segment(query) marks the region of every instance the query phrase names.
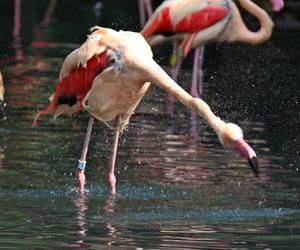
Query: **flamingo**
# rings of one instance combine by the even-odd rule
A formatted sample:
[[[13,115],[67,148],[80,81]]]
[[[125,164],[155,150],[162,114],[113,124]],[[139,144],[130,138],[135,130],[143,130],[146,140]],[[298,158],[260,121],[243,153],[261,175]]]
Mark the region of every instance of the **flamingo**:
[[[271,37],[273,25],[272,20],[266,12],[250,0],[241,0],[239,1],[243,9],[247,11],[258,19],[261,27],[258,32],[253,32],[248,29],[244,23],[236,5],[232,0],[166,0],[155,11],[144,27],[141,32],[148,41],[150,45],[154,45],[162,43],[166,41],[173,41],[179,44],[179,59],[177,63],[174,55],[171,64],[175,66],[172,71],[172,78],[176,80],[183,60],[187,55],[191,49],[195,48],[191,91],[191,95],[198,97],[202,94],[202,86],[201,77],[199,77],[199,68],[202,68],[204,45],[212,41],[225,42],[239,42],[253,44],[257,44],[265,42]],[[270,0],[274,11],[278,11],[282,9],[284,5],[283,0]]]
[[[140,33],[125,31],[117,31],[96,26],[81,47],[70,53],[66,58],[61,68],[59,82],[47,108],[37,113],[32,124],[36,125],[38,116],[53,112],[55,117],[61,114],[71,115],[83,108],[89,110],[90,116],[83,149],[76,173],[79,193],[84,193],[86,156],[94,118],[107,124],[115,130],[108,174],[108,181],[112,195],[116,193],[116,178],[114,173],[119,135],[127,125],[132,114],[147,91],[151,82],[164,90],[176,98],[188,108],[198,113],[212,128],[218,136],[219,140],[224,147],[235,150],[248,161],[255,174],[259,174],[257,157],[254,151],[243,138],[243,131],[237,124],[227,123],[215,115],[206,102],[201,99],[193,97],[183,89],[153,60],[151,48]]]
[[[5,91],[3,83],[3,78],[0,70],[0,101],[2,102],[4,99],[4,95]]]

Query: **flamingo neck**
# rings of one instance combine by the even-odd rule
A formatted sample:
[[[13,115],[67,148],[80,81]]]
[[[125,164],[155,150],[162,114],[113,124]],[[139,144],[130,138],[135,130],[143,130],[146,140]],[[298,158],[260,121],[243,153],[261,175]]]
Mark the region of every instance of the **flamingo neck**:
[[[222,35],[220,40],[224,40],[230,42],[241,42],[253,44],[258,44],[264,42],[270,38],[272,34],[273,23],[267,12],[258,6],[250,0],[240,0],[240,5],[241,3],[242,8],[257,18],[260,24],[260,29],[256,32],[249,30],[243,21],[239,11],[236,5],[231,1],[230,2],[232,13],[232,17],[231,21]]]
[[[213,113],[208,104],[199,98],[195,98],[190,95],[173,80],[155,61],[151,59],[152,60],[142,61],[145,63],[136,64],[140,66],[138,66],[144,81],[150,81],[154,83],[176,98],[184,105],[190,109],[196,112],[214,129],[217,134],[219,134],[223,127],[226,123],[223,121]]]

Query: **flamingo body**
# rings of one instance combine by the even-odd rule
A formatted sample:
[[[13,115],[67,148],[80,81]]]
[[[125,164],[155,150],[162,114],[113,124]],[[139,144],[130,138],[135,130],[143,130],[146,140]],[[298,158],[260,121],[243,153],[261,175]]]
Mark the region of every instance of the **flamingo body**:
[[[209,6],[203,9],[204,10],[197,11],[188,16],[183,18],[176,26],[174,30],[176,32],[184,32],[188,31],[192,33],[200,31],[210,26],[223,19],[229,13],[229,9],[225,7],[221,6]]]
[[[185,57],[191,49],[204,45],[209,42],[214,41],[241,42],[255,44],[261,43],[269,39],[272,33],[273,23],[268,14],[258,6],[249,0],[240,0],[241,6],[248,12],[257,17],[261,25],[259,31],[255,32],[250,31],[246,26],[243,21],[236,5],[232,0],[167,0],[158,7],[150,18],[141,32],[147,39],[152,46],[166,41],[176,41],[181,43],[181,51]],[[163,33],[166,31],[170,33]]]
[[[133,112],[150,85],[150,82],[138,81],[132,81],[132,77],[125,74],[115,74],[112,68],[108,68],[101,76],[96,77],[90,91],[90,93],[84,101],[85,101],[88,100],[88,106],[84,102],[85,108],[87,108],[92,115],[99,120],[106,122],[110,122],[114,120],[117,115],[122,115],[123,123],[127,124],[127,121],[125,122]]]
[[[223,19],[227,15],[230,13],[228,7],[222,6],[206,6],[198,10],[194,10],[186,15],[173,21],[171,19],[171,15],[172,8],[167,5],[158,15],[148,27],[142,32],[145,37],[156,34],[166,34],[170,35],[176,33],[181,33],[185,32],[192,33],[198,32],[210,26]]]

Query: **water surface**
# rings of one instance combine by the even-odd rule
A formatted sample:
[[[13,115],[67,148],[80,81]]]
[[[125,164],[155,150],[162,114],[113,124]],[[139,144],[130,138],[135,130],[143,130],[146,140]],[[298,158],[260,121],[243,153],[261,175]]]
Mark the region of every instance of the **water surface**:
[[[245,136],[257,152],[261,169],[260,179],[254,176],[244,160],[234,153],[223,149],[211,128],[201,119],[176,102],[174,117],[168,114],[166,93],[153,85],[133,116],[127,129],[121,136],[117,161],[117,196],[111,196],[108,191],[106,175],[108,158],[110,153],[112,131],[99,122],[95,125],[88,155],[87,192],[84,196],[76,194],[74,171],[80,153],[88,119],[87,111],[75,117],[76,127],[72,127],[70,119],[64,116],[55,121],[49,116],[42,117],[38,127],[32,129],[31,124],[34,112],[45,106],[56,85],[60,67],[65,56],[85,39],[88,28],[95,23],[119,28],[138,29],[135,6],[131,4],[126,12],[115,8],[117,1],[103,2],[100,18],[95,14],[94,3],[72,2],[80,14],[65,10],[70,1],[58,1],[48,25],[41,25],[50,2],[22,1],[22,16],[19,31],[13,32],[16,27],[13,1],[4,1],[0,4],[3,35],[1,35],[1,69],[5,79],[6,99],[0,110],[0,249],[212,249],[300,249],[299,224],[299,87],[299,41],[295,38],[300,29],[280,26],[276,29],[272,41],[257,47],[242,45],[213,45],[206,47],[204,74],[204,98],[218,115],[227,121],[237,122],[244,130]],[[190,61],[185,64],[179,79],[181,85],[189,91],[191,76]],[[165,65],[170,48],[166,46],[154,50],[156,59]],[[79,14],[86,16],[80,22],[76,19]]]

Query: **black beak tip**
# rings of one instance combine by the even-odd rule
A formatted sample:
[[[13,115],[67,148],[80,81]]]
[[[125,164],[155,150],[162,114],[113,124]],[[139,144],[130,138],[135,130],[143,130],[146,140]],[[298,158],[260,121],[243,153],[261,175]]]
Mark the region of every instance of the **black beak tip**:
[[[248,162],[256,176],[259,177],[259,166],[258,161],[256,157],[252,157],[252,158],[248,160]]]

